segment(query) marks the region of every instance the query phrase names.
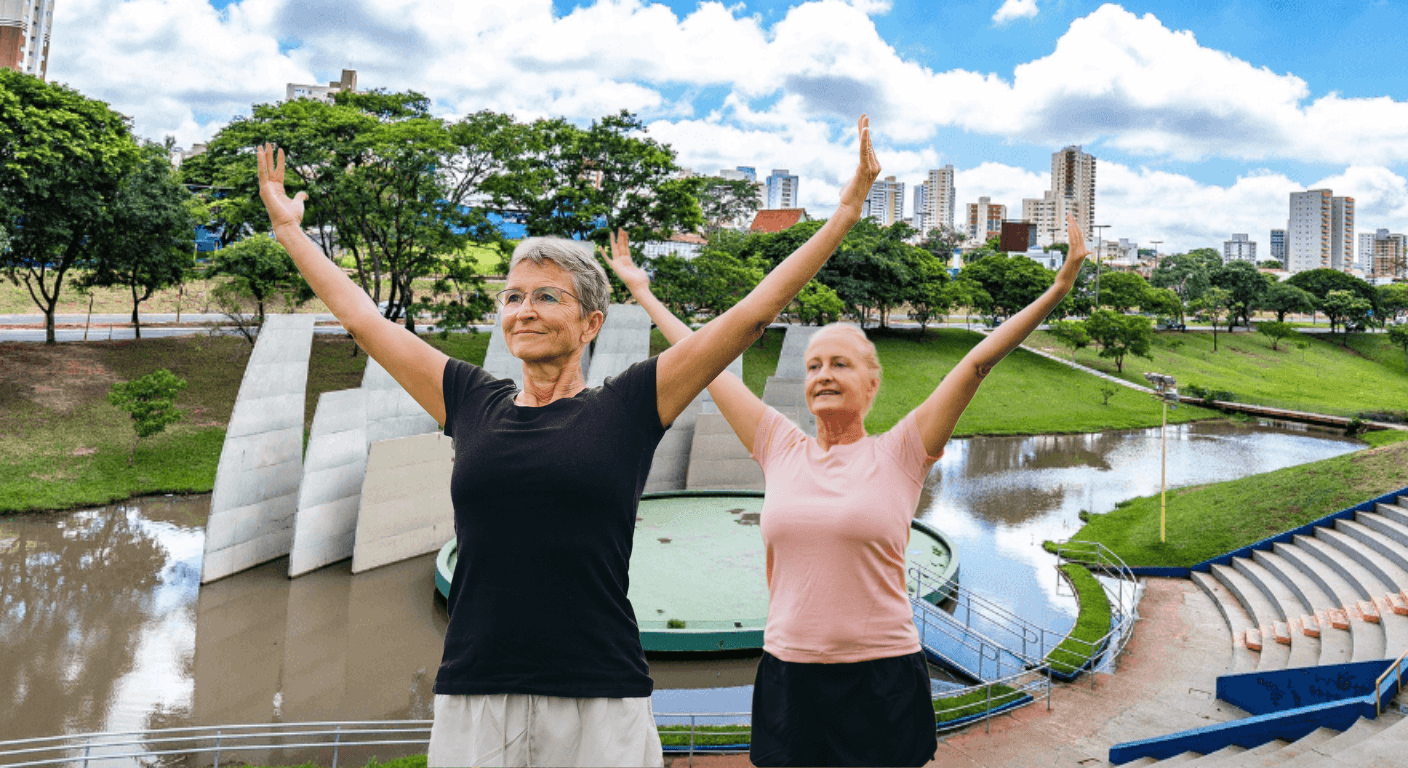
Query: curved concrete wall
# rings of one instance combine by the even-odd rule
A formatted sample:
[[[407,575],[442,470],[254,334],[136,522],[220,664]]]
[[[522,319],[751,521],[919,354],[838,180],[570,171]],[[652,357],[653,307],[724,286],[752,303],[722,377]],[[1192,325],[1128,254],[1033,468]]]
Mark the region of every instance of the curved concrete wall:
[[[436,551],[455,534],[449,484],[453,458],[452,440],[437,432],[380,441],[372,445],[368,456],[357,521],[352,571],[356,573],[418,555]]]
[[[628,367],[649,357],[650,331],[652,324],[646,311],[638,305],[611,305],[605,322],[594,343],[589,370],[585,371],[588,387],[602,386],[606,378],[618,375]]]
[[[382,440],[439,431],[439,425],[402,387],[375,359],[368,358],[361,389],[365,392],[366,404],[366,445]]]
[[[304,404],[314,319],[312,315],[268,315],[245,370],[225,438],[211,500],[202,567],[202,583],[210,582],[290,553],[302,466]]]
[[[819,326],[791,325],[786,331],[775,374],[766,380],[763,401],[774,408],[800,426],[808,435],[816,436],[815,418],[808,410],[805,399],[805,366],[804,353],[811,336],[819,330]]]
[[[289,578],[294,577],[352,556],[356,526],[367,457],[367,419],[365,390],[355,389],[324,393],[319,399],[313,420],[300,488],[294,537],[289,563]]]

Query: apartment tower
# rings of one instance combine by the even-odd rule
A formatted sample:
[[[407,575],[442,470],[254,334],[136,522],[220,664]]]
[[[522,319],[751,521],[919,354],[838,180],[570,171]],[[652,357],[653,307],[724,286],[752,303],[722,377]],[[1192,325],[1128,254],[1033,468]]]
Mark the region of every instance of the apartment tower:
[[[1348,271],[1353,267],[1354,257],[1355,202],[1353,197],[1336,197],[1331,198],[1330,244],[1331,248],[1331,268],[1340,271]]]
[[[904,219],[904,183],[896,181],[896,177],[890,176],[874,183],[865,201],[862,216],[869,217],[882,226],[889,226]]]
[[[1290,213],[1288,222],[1286,243],[1288,272],[1294,273],[1331,266],[1331,221],[1333,209],[1333,198],[1330,190],[1322,189],[1290,193]]]
[[[1001,237],[1002,223],[1006,216],[1006,207],[1001,204],[992,204],[989,197],[979,197],[979,202],[966,204],[967,213],[965,233],[969,239],[984,242],[993,237]]]
[[[771,175],[766,179],[767,199],[766,209],[790,209],[799,207],[798,202],[798,185],[799,177],[795,175],[790,175],[787,169],[774,169]]]
[[[18,71],[46,80],[54,0],[0,0],[0,67]]]
[[[1037,225],[1039,242],[1042,246],[1067,241],[1066,216],[1072,214],[1087,238],[1091,238],[1095,219],[1096,181],[1096,158],[1082,151],[1079,145],[1070,145],[1052,155],[1051,189],[1044,192],[1042,198],[1023,199],[1023,219]]]
[[[938,169],[929,170],[925,183],[925,207],[921,210],[923,225],[922,230],[926,232],[939,227],[953,228],[955,221],[955,167],[951,164]]]

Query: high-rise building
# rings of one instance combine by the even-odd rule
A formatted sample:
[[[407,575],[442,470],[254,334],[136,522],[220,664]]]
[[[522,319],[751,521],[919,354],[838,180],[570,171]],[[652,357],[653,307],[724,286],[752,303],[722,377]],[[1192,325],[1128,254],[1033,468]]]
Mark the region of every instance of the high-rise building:
[[[44,79],[47,75],[54,0],[0,0],[0,67],[18,71]]]
[[[882,226],[888,226],[904,219],[904,183],[896,181],[896,177],[890,176],[882,180],[878,180],[873,184],[864,204],[862,216],[871,218]]]
[[[1360,263],[1368,277],[1408,277],[1408,239],[1403,234],[1391,233],[1386,229],[1379,229],[1374,233],[1360,233],[1359,238]]]
[[[745,166],[737,166],[734,170],[750,181],[757,182],[757,175],[755,167]]]
[[[774,169],[766,181],[767,197],[766,209],[790,209],[799,207],[798,176],[789,174],[788,169]]]
[[[925,183],[924,207],[915,212],[921,214],[922,231],[926,232],[939,227],[953,228],[955,217],[955,170],[951,164],[938,169],[929,170]]]
[[[720,169],[719,177],[726,180],[744,180],[750,182],[755,192],[757,209],[764,209],[766,205],[766,184],[756,181],[756,170],[751,167],[740,166],[733,169]],[[729,226],[747,226],[748,220],[730,223]]]
[[[970,203],[966,205],[967,212],[965,233],[968,238],[983,242],[993,237],[1000,237],[1003,222],[1006,218],[1006,209],[1004,205],[991,203],[989,197],[979,197],[978,203]]]
[[[1043,193],[1043,198],[1023,199],[1023,218],[1037,225],[1039,241],[1043,246],[1067,241],[1066,217],[1072,214],[1087,238],[1091,237],[1095,219],[1096,181],[1096,158],[1082,151],[1079,145],[1070,145],[1052,155],[1051,189]]]
[[[1272,229],[1270,232],[1270,250],[1269,257],[1273,260],[1279,261],[1284,268],[1286,261],[1286,229]]]
[[[1223,254],[1223,263],[1229,263],[1233,261],[1246,261],[1256,264],[1256,241],[1249,241],[1249,234],[1233,234],[1230,240],[1224,241]]]
[[[1331,247],[1331,268],[1340,271],[1349,271],[1353,266],[1355,205],[1353,197],[1331,197],[1330,243]]]
[[[1286,243],[1287,255],[1286,266],[1290,273],[1331,267],[1331,240],[1332,192],[1327,189],[1290,193],[1290,213],[1288,222]]]
[[[302,98],[310,98],[327,103],[331,103],[335,94],[344,91],[357,93],[357,70],[343,69],[339,80],[329,82],[326,86],[290,83],[286,84],[286,100],[291,101]]]
[[[926,208],[928,187],[925,181],[915,185],[913,195],[913,204],[911,210],[911,224],[920,234],[926,234],[929,229],[925,227],[926,221],[924,212]]]

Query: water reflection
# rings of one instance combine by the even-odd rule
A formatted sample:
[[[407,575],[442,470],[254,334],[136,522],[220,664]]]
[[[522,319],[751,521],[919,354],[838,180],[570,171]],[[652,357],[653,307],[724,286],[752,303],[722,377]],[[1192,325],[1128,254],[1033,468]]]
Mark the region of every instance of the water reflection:
[[[228,723],[429,717],[447,615],[434,596],[432,554],[352,577],[347,562],[289,581],[284,559],[202,587],[199,578],[208,497],[150,499],[98,509],[0,519],[0,740],[95,731]],[[953,537],[960,549],[963,583],[1050,627],[1070,626],[1075,602],[1060,585],[1041,540],[1067,538],[1079,528],[1078,511],[1104,512],[1122,499],[1158,491],[1159,431],[1146,430],[1089,435],[956,439],[928,477],[919,515]],[[1169,480],[1175,486],[1217,481],[1319,459],[1356,449],[1361,444],[1320,434],[1288,432],[1227,423],[1170,427]],[[658,711],[739,711],[747,709],[757,656],[704,660],[650,658]]]

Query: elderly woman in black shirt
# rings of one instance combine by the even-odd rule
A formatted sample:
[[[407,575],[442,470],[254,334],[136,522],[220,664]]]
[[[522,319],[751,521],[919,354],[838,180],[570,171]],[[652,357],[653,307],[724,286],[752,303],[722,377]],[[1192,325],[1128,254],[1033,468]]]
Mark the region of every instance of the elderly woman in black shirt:
[[[446,356],[379,312],[368,296],[322,253],[300,228],[306,194],[285,195],[283,153],[268,145],[258,148],[261,194],[278,237],[312,288],[361,346],[456,440],[451,486],[459,553],[449,601],[450,619],[436,684],[435,718],[429,754],[431,765],[661,765],[662,757],[649,700],[652,688],[626,586],[635,514],[656,445],[667,427],[725,366],[745,350],[815,274],[856,221],[879,169],[864,116],[858,123],[860,160],[832,218],[738,304],[659,356],[634,365],[599,388],[587,389],[579,361],[603,325],[610,293],[605,274],[586,244],[551,238],[529,238],[515,250],[504,291],[498,295],[505,341],[523,366],[523,387],[491,377],[481,368]]]

